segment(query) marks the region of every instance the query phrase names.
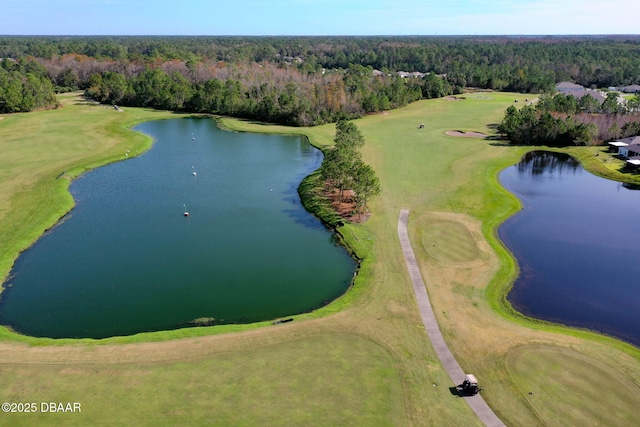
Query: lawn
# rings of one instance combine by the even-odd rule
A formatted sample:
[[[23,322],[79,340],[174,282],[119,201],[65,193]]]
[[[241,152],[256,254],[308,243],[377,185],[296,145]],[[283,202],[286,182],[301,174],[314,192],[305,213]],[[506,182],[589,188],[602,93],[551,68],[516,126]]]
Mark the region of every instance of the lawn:
[[[70,424],[118,424],[134,422],[146,424],[293,425],[480,425],[465,401],[450,394],[452,383],[437,360],[420,321],[397,236],[397,222],[400,208],[411,209],[409,225],[413,245],[443,333],[462,368],[480,378],[486,400],[507,425],[581,425],[594,420],[620,426],[640,417],[640,357],[638,349],[607,338],[526,319],[504,306],[504,293],[517,273],[517,266],[495,236],[495,226],[520,207],[517,201],[497,185],[497,171],[517,161],[525,149],[490,140],[446,136],[448,129],[489,133],[515,98],[524,99],[524,95],[485,93],[466,95],[466,100],[431,100],[356,121],[367,142],[363,150],[365,160],[374,166],[382,182],[382,193],[371,204],[373,215],[366,224],[344,226],[340,232],[363,259],[359,276],[351,292],[317,312],[296,316],[295,322],[271,327],[268,322],[250,326],[197,328],[101,340],[50,340],[21,337],[4,329],[0,343],[1,401],[82,402],[82,414],[56,414],[56,421]],[[125,149],[135,153],[148,147],[149,140],[124,129],[139,121],[180,116],[132,108],[121,112],[84,102],[73,94],[59,110],[7,116],[0,123],[0,158],[7,159],[0,168],[0,242],[0,275],[6,275],[18,251],[25,248],[73,205],[66,192],[68,180],[86,168],[124,157]],[[304,134],[319,147],[332,145],[333,125],[298,129],[226,119],[223,125],[234,130]],[[52,421],[54,414],[0,414],[0,424],[29,424]]]

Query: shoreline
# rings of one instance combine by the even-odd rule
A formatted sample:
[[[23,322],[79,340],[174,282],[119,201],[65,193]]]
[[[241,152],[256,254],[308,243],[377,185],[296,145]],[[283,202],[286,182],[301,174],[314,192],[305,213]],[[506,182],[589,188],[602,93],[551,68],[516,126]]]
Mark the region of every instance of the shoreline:
[[[36,227],[33,227],[30,236],[37,235],[32,239],[27,239],[28,243],[20,248],[5,274],[0,277],[0,296],[16,261],[21,254],[33,246],[42,237],[62,223],[65,217],[71,213],[75,206],[75,200],[69,190],[71,183],[84,174],[98,168],[114,163],[136,157],[143,154],[151,148],[153,144],[153,138],[147,135],[132,130],[131,128],[136,125],[144,121],[140,121],[132,124],[125,129],[148,138],[148,143],[141,144],[138,149],[130,156],[115,157],[111,156],[97,162],[78,166],[61,172],[52,180],[64,183],[64,187],[57,190],[57,196],[71,201],[70,206],[66,207],[62,207],[51,213],[49,217],[57,219],[50,221],[44,221]],[[43,228],[42,232],[38,234],[39,228]],[[156,120],[163,120],[168,118],[159,118]]]
[[[499,180],[499,175],[507,168],[518,162],[496,169],[493,175],[492,184],[508,195],[516,204],[515,208],[489,225],[487,232],[483,234],[500,259],[500,268],[492,280],[487,284],[486,291],[488,305],[500,316],[517,324],[536,329],[569,335],[597,342],[601,342],[628,353],[640,360],[640,348],[628,342],[600,331],[568,325],[528,316],[515,309],[507,299],[520,273],[520,267],[515,257],[511,251],[499,237],[498,230],[505,221],[515,215],[523,209],[522,202],[512,193],[502,186]],[[567,154],[577,159],[585,171],[601,178],[619,182],[630,182],[623,180],[618,181],[597,173],[591,168],[587,167],[582,158],[569,151],[552,147],[530,146],[528,150],[524,151],[518,161],[527,153],[535,151],[546,151]]]
[[[483,223],[483,230],[488,227],[487,233],[483,233],[487,241],[498,255],[502,252],[506,253],[506,259],[501,258],[499,270],[486,287],[487,303],[497,313],[507,319],[524,326],[559,332],[592,340],[603,341],[625,351],[637,352],[640,359],[640,349],[622,340],[592,330],[574,327],[526,316],[512,307],[507,298],[519,273],[519,267],[510,251],[498,237],[498,228],[505,220],[519,211],[522,207],[520,200],[502,187],[498,178],[501,171],[513,164],[507,164],[493,171],[493,185],[517,202],[517,207],[496,222],[489,224]],[[63,218],[71,212],[75,204],[68,189],[72,181],[86,172],[113,163],[135,157],[149,150],[155,142],[151,136],[131,130],[136,125],[148,121],[172,119],[178,117],[162,116],[163,117],[139,118],[125,122],[118,128],[142,137],[143,141],[137,144],[130,157],[121,155],[105,157],[101,160],[74,167],[57,175],[56,180],[62,175],[66,184],[64,197],[69,197],[73,205],[60,215],[55,222],[30,242],[28,246],[20,250],[7,272],[0,287],[0,295],[18,256],[34,244],[46,233],[56,227]],[[116,341],[125,343],[143,336],[148,336],[148,341],[167,340],[175,339],[174,335],[181,337],[202,336],[258,328],[272,323],[269,320],[246,324],[219,325],[203,328],[182,328],[149,332],[125,336],[117,336],[98,339],[82,338],[63,338],[59,339],[32,337],[9,330],[9,336],[18,341],[31,341],[76,342],[89,340],[93,342],[108,343]],[[297,190],[304,208],[331,230],[356,262],[356,272],[345,292],[329,303],[309,312],[299,313],[291,316],[310,316],[315,318],[339,311],[352,298],[344,298],[353,291],[360,273],[363,259],[353,244],[353,240],[346,237],[339,229],[343,223],[336,225],[331,215],[340,218],[334,211],[328,212],[319,207],[315,209],[307,207],[305,198],[299,188],[319,170],[316,170],[302,180]],[[291,132],[292,128],[286,128],[288,132],[281,131],[281,126],[274,126],[266,131],[248,130],[228,125],[224,120],[243,120],[213,115],[182,114],[179,116],[213,119],[222,130],[234,132],[272,133],[305,137],[310,145],[324,152],[322,146],[313,142],[305,132]],[[573,147],[567,148],[528,146],[521,154],[531,151],[547,151],[568,153],[578,159],[583,167],[589,172],[607,179],[613,179],[593,170],[592,164],[586,165],[584,159],[589,155]],[[622,178],[618,176],[620,182],[634,182]],[[165,338],[158,336],[165,334],[173,335]],[[0,338],[8,335],[0,333]]]
[[[581,331],[589,334],[593,334],[624,343],[640,350],[640,346],[630,342],[620,337],[610,334],[605,331],[561,322],[527,315],[518,310],[508,301],[508,297],[520,275],[520,267],[515,256],[509,247],[499,238],[498,231],[505,221],[518,214],[524,209],[522,202],[519,198],[500,183],[499,177],[502,172],[509,167],[513,167],[518,163],[499,170],[496,175],[496,180],[497,184],[513,197],[518,203],[518,208],[496,225],[494,231],[495,237],[513,260],[515,265],[516,273],[511,284],[504,293],[503,298],[503,304],[508,306],[508,311],[513,313],[514,317],[522,318],[534,323],[551,326],[556,326],[570,330]],[[584,171],[592,175],[597,178],[613,182],[619,182],[628,183],[628,180],[617,181],[601,174],[596,173],[585,165],[584,159],[574,153],[564,150],[551,147],[543,147],[535,146],[531,150],[527,151],[520,157],[519,161],[526,155],[534,153],[548,153],[570,157],[576,160]]]
[[[143,141],[131,150],[127,150],[125,155],[112,157],[63,171],[55,177],[55,181],[64,182],[64,187],[60,192],[64,198],[70,200],[70,206],[64,210],[60,210],[52,215],[58,217],[51,226],[46,227],[26,246],[20,250],[12,262],[0,284],[0,296],[12,277],[11,273],[19,257],[41,239],[65,221],[75,207],[75,200],[69,189],[74,180],[91,171],[107,165],[137,157],[147,152],[155,144],[155,139],[149,135],[132,129],[139,124],[157,120],[178,119],[171,117],[162,117],[134,121],[123,126],[125,130],[143,137]],[[309,182],[320,172],[318,168],[302,179],[297,188],[301,207],[314,217],[329,230],[336,242],[346,250],[348,254],[356,263],[355,270],[349,284],[344,291],[334,299],[326,303],[320,303],[316,308],[303,312],[290,314],[283,317],[297,317],[305,315],[314,314],[338,301],[351,291],[357,279],[361,266],[362,259],[343,233],[339,230],[344,224],[344,219],[333,211],[328,199],[322,198],[322,203],[318,204],[309,203],[311,193],[315,188],[309,188],[307,192],[301,190],[304,184]],[[14,330],[8,325],[0,325],[19,341],[29,341],[34,340],[38,342],[51,340],[55,342],[76,342],[89,340],[99,342],[124,339],[149,334],[160,334],[195,329],[194,326],[171,328],[120,336],[113,336],[101,338],[62,338],[38,337],[20,333]],[[218,328],[223,327],[235,329],[250,329],[273,323],[274,319],[268,319],[249,323],[234,323],[215,325],[198,325]],[[236,130],[224,126],[220,118],[212,115],[200,115],[195,118],[204,118],[215,121],[216,125],[222,130],[232,132]],[[288,135],[302,136],[313,148],[325,153],[321,148],[311,143],[307,135],[294,133]],[[211,335],[210,331],[202,335]],[[192,114],[184,117],[194,117]],[[0,338],[4,335],[0,331]]]
[[[194,328],[103,339],[33,339],[0,329],[0,347],[7,367],[18,364],[26,382],[19,389],[33,398],[62,399],[53,389],[38,392],[53,379],[40,366],[60,366],[60,372],[85,372],[81,375],[54,376],[67,395],[89,387],[96,392],[84,398],[99,412],[103,401],[116,391],[134,399],[138,390],[115,387],[119,378],[128,382],[131,372],[166,373],[176,364],[181,368],[166,378],[179,387],[168,390],[161,381],[149,379],[155,401],[172,402],[176,394],[202,376],[203,367],[210,367],[206,381],[226,390],[216,409],[255,418],[260,415],[226,397],[236,390],[248,399],[258,397],[271,407],[279,408],[276,418],[287,415],[278,404],[299,398],[310,375],[325,383],[335,383],[342,374],[330,370],[315,377],[312,368],[291,372],[291,349],[312,367],[321,365],[337,340],[347,343],[338,360],[350,373],[374,385],[398,383],[391,394],[385,389],[372,393],[370,402],[391,402],[384,412],[402,424],[421,425],[426,418],[437,424],[472,424],[476,418],[448,393],[449,378],[438,362],[419,324],[407,274],[400,270],[401,255],[395,231],[398,205],[415,213],[413,226],[417,256],[425,261],[423,273],[432,275],[438,263],[430,263],[418,233],[423,225],[438,217],[458,226],[466,215],[471,236],[490,257],[467,265],[474,275],[434,276],[429,292],[445,336],[462,367],[476,375],[486,390],[483,397],[507,424],[549,425],[542,411],[552,411],[562,423],[580,425],[586,420],[580,414],[592,409],[603,415],[614,405],[620,405],[620,417],[637,419],[638,409],[634,406],[640,381],[640,351],[617,340],[539,322],[501,312],[500,297],[515,269],[507,250],[493,234],[501,222],[519,209],[519,201],[502,187],[497,178],[501,170],[515,163],[528,147],[514,147],[482,141],[446,138],[443,130],[457,128],[483,129],[476,117],[457,110],[439,111],[446,101],[428,99],[383,116],[366,117],[357,123],[374,148],[366,153],[385,179],[385,190],[372,206],[375,215],[365,224],[340,228],[341,233],[363,257],[360,271],[351,289],[336,301],[314,312],[298,316],[295,322],[269,327],[271,323]],[[237,390],[237,381],[252,376],[259,379],[270,373],[293,388],[271,397],[252,392],[256,387]],[[596,379],[591,375],[576,376],[581,382],[568,384],[550,370],[556,360],[566,360],[563,369],[578,373],[594,366],[604,373]],[[442,127],[431,134],[434,150],[423,156],[424,142],[413,129],[425,114],[433,118],[433,128]],[[513,100],[513,94],[496,94],[493,100],[470,99],[482,113],[497,117],[497,110]],[[349,350],[357,338],[373,346],[384,359],[384,371],[363,371],[377,356]],[[331,143],[333,128],[323,127],[292,129],[305,134],[318,149]],[[237,131],[290,134],[291,128],[228,120]],[[455,163],[454,189],[436,203],[422,196],[451,190],[450,179],[433,167]],[[545,356],[543,370],[519,369],[513,362],[522,355]],[[362,397],[362,384],[341,384],[347,400]],[[340,410],[345,405],[328,397],[336,394],[322,389],[319,397]],[[593,390],[602,390],[603,397],[572,400],[571,396],[586,394]],[[474,159],[482,162],[482,168],[469,168],[468,148],[474,149]],[[116,122],[106,136],[123,137]],[[240,367],[222,377],[219,366]],[[122,116],[152,114],[129,108]],[[448,146],[454,156],[433,157]],[[117,154],[127,148],[121,140],[110,154]],[[205,413],[201,406],[189,407],[192,415]],[[406,178],[420,179],[421,185],[407,185]],[[296,343],[303,338],[310,345],[302,350]],[[109,371],[106,383],[100,371],[102,365]],[[265,359],[271,363],[267,369],[256,361]],[[478,265],[492,275],[478,275]],[[440,212],[461,212],[453,215],[436,215]],[[401,165],[401,158],[416,159]],[[465,267],[461,262],[448,271]],[[400,137],[406,144],[393,144]]]

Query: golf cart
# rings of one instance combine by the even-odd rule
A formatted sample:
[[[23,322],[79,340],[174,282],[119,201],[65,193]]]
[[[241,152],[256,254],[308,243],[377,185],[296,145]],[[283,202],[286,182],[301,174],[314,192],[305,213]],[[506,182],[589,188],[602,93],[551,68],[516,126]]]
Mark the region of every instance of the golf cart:
[[[466,374],[463,383],[457,387],[460,390],[461,394],[470,395],[474,395],[480,392],[481,388],[478,386],[478,382],[476,378],[473,374]]]

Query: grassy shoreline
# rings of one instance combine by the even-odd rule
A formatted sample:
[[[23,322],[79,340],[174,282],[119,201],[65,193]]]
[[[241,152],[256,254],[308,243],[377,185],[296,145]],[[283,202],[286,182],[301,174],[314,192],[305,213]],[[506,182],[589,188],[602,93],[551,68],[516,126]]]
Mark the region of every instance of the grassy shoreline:
[[[505,297],[518,272],[514,259],[497,237],[497,227],[520,208],[520,202],[499,185],[498,173],[535,147],[514,147],[471,138],[446,137],[445,130],[458,129],[491,133],[490,126],[518,94],[494,94],[468,95],[465,101],[429,100],[387,113],[358,119],[357,123],[367,142],[362,155],[378,172],[384,189],[371,205],[373,215],[366,224],[340,226],[340,234],[362,260],[360,271],[351,289],[329,305],[310,313],[295,316],[297,321],[273,327],[270,322],[181,329],[98,340],[58,340],[24,337],[0,327],[0,376],[7,385],[1,394],[4,399],[62,399],[66,396],[87,396],[88,417],[108,416],[121,400],[139,396],[169,405],[179,395],[190,396],[190,389],[206,389],[216,405],[183,402],[188,411],[168,414],[177,422],[215,417],[222,425],[273,423],[285,417],[294,423],[308,422],[298,410],[313,401],[320,404],[315,415],[326,425],[425,425],[479,425],[462,399],[454,399],[444,385],[450,383],[423,332],[397,241],[397,216],[400,208],[410,208],[409,232],[442,332],[463,369],[476,373],[483,383],[485,399],[508,425],[579,425],[587,421],[609,421],[608,425],[623,425],[639,417],[640,351],[634,347],[601,335],[529,319],[514,312]],[[39,180],[50,184],[63,171],[82,171],[83,164],[99,164],[102,158],[120,159],[132,143],[141,149],[151,140],[127,130],[134,122],[181,116],[132,108],[124,113],[108,112],[100,106],[80,105],[70,96],[67,100],[67,113],[96,115],[89,129],[109,128],[95,140],[75,142],[64,126],[75,124],[74,134],[87,118],[77,118],[54,132],[70,139],[57,159],[55,150],[42,164],[54,163]],[[304,135],[320,150],[332,144],[334,127],[292,128],[224,118],[218,120],[229,130]],[[15,206],[6,207],[0,194],[0,237],[8,236],[6,217]],[[167,414],[153,405],[143,409],[146,420],[165,421]],[[601,372],[592,380],[560,376],[558,368],[575,372]],[[27,174],[14,178],[0,170],[0,180],[31,182]],[[55,116],[64,121],[61,111],[36,113],[29,120]],[[13,118],[0,121],[0,141],[9,126]],[[142,408],[131,406],[121,413],[121,421]],[[41,194],[29,191],[22,204],[26,206]],[[613,406],[618,407],[614,421],[603,418]],[[275,394],[265,389],[265,377],[272,378]],[[347,372],[362,384],[341,381]],[[374,411],[362,399],[377,403],[381,409]],[[262,402],[256,407],[245,407],[244,402]],[[12,150],[30,141],[28,134]],[[56,203],[61,203],[60,192],[53,192]],[[426,123],[426,128],[418,132],[416,123]],[[592,389],[599,389],[600,396],[590,396]],[[24,155],[38,153],[36,146]]]
[[[633,345],[616,338],[597,331],[569,326],[527,316],[513,308],[507,299],[520,270],[515,258],[498,236],[498,229],[502,223],[523,208],[518,198],[507,192],[513,199],[513,208],[503,217],[494,224],[488,224],[485,236],[500,259],[501,268],[486,288],[487,300],[494,311],[509,320],[527,327],[538,328],[545,331],[570,335],[603,343],[614,347],[626,352],[640,361],[640,349]],[[575,148],[563,149],[535,146],[525,152],[536,151],[544,151],[566,153],[579,160],[581,164],[588,172],[606,179],[612,179],[622,182],[633,182],[620,173],[606,175],[598,173],[599,168],[593,168],[593,164],[586,163],[584,158],[590,156]],[[502,188],[497,177],[504,168],[495,172],[492,183],[497,188]]]

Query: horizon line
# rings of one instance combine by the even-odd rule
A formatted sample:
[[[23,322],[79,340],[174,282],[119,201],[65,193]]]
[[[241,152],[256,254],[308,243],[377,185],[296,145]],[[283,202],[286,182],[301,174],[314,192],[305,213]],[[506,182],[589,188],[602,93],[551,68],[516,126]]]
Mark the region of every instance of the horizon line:
[[[237,34],[0,34],[0,37],[256,37],[260,38],[273,37],[640,37],[640,34],[624,33],[569,33],[565,34],[561,33],[549,33],[547,34],[314,34]]]

